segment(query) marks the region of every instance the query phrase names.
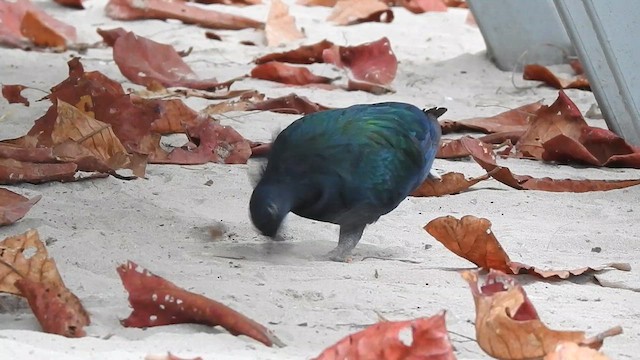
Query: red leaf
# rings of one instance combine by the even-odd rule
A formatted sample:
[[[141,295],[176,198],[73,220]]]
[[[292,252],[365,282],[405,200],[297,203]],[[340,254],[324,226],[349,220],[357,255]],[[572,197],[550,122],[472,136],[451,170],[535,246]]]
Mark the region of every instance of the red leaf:
[[[149,87],[157,82],[166,87],[180,86],[198,89],[215,89],[223,87],[229,87],[230,83],[220,84],[214,79],[200,80],[187,64],[183,60],[171,45],[161,44],[149,39],[135,35],[132,31],[125,35],[119,36],[115,41],[113,48],[114,59],[123,75],[135,83]]]
[[[483,117],[460,120],[456,121],[448,120],[444,120],[440,121],[443,134],[466,131],[477,131],[487,133],[514,131],[524,131],[529,127],[530,123],[536,116],[536,112],[543,104],[539,101],[534,103],[529,104],[488,117]]]
[[[74,338],[77,337],[82,337],[86,335],[83,327],[90,324],[90,320],[88,315],[78,298],[66,288],[58,284],[46,282],[47,283],[36,282],[27,278],[23,278],[16,281],[15,285],[27,299],[30,306],[42,328],[45,332]]]
[[[262,64],[255,67],[251,70],[251,77],[259,79],[273,81],[291,85],[325,84],[331,82],[330,78],[315,75],[308,69],[303,67],[293,66],[278,62],[273,61],[268,63]]]
[[[228,126],[223,126],[215,122],[207,120],[203,120],[199,124],[192,126],[187,129],[187,134],[191,142],[181,148],[174,149],[165,157],[152,157],[149,162],[158,163],[185,164],[201,164],[209,162],[232,164],[245,164],[250,157],[252,152],[249,141],[244,138],[232,128]]]
[[[113,47],[115,43],[115,42],[118,38],[127,34],[128,32],[124,29],[120,27],[108,30],[104,30],[99,28],[97,29],[97,33],[102,37],[104,42],[109,46]]]
[[[35,5],[28,0],[18,0],[14,2],[5,1],[0,2],[0,37],[0,43],[10,47],[27,48],[30,41],[37,46],[52,46],[64,48],[69,43],[75,42],[76,38],[76,32],[75,28],[51,17]],[[26,19],[27,13],[30,13]]]
[[[36,196],[31,199],[29,199],[21,195],[15,193],[7,189],[0,188],[0,226],[3,226],[11,224],[23,218],[30,209],[34,205],[41,199],[40,195]]]
[[[524,66],[523,79],[530,80],[541,81],[548,85],[557,89],[568,89],[572,88],[586,90],[591,90],[588,79],[583,75],[579,75],[571,80],[563,79],[559,78],[548,69],[548,68],[541,65],[532,64]]]
[[[311,45],[300,46],[299,48],[281,53],[272,53],[258,58],[253,61],[257,64],[262,64],[274,61],[288,63],[305,64],[320,63],[324,61],[322,54],[325,49],[330,48],[335,45],[331,42],[323,39],[322,41]]]
[[[311,101],[305,97],[301,97],[295,94],[289,94],[289,95],[277,98],[269,99],[249,106],[246,110],[248,111],[259,110],[290,114],[299,114],[304,115],[316,112],[330,109],[330,108],[320,104]]]
[[[447,5],[441,0],[395,0],[391,2],[395,5],[403,6],[410,11],[416,14],[427,12],[446,12],[448,9]]]
[[[105,9],[107,16],[113,19],[118,20],[157,19],[163,20],[170,19],[176,19],[188,24],[195,24],[206,28],[219,29],[238,30],[247,28],[264,29],[264,23],[247,18],[192,6],[182,1],[148,0],[141,2],[137,0],[110,0]]]
[[[452,347],[449,340],[445,322],[445,311],[429,318],[420,318],[408,321],[380,322],[361,331],[350,335],[323,351],[315,360],[366,360],[370,359],[383,360],[411,359],[438,360],[455,359]]]
[[[84,9],[83,2],[83,0],[53,0],[58,4],[72,8],[79,9]]]
[[[370,83],[380,85],[388,85],[394,80],[397,70],[397,60],[391,48],[389,40],[385,37],[373,42],[350,47],[342,46],[334,46],[328,49],[323,50],[323,60],[328,63],[331,63],[339,67],[348,69],[351,73],[351,78],[356,81]]]
[[[9,103],[23,103],[26,107],[30,105],[29,101],[25,97],[21,95],[21,92],[29,87],[22,85],[6,85],[2,84],[2,94]]]
[[[137,264],[130,261],[117,268],[118,273],[129,296],[129,301],[133,309],[129,317],[120,322],[126,327],[149,327],[173,324],[188,323],[197,323],[212,326],[221,326],[234,335],[246,335],[268,346],[277,345],[277,340],[267,328],[224,305],[201,295],[189,292],[158,276],[151,273],[147,269],[138,268]]]
[[[67,182],[79,180],[75,176],[78,166],[73,163],[42,163],[44,164],[17,161],[12,159],[4,159],[0,158],[0,184],[15,184],[24,182],[36,184],[51,181],[60,181]]]

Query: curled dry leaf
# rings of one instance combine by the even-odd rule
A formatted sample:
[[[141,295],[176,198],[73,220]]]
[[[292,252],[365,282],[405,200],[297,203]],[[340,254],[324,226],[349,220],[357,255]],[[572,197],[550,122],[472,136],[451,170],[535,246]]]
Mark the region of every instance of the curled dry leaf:
[[[84,326],[90,325],[90,319],[78,298],[66,288],[53,260],[49,258],[45,247],[35,230],[30,230],[23,234],[7,238],[0,242],[0,292],[5,292],[26,297],[33,312],[45,332],[71,337],[80,337],[85,336]],[[28,250],[35,250],[34,254],[27,258],[24,253]]]
[[[503,132],[524,131],[529,127],[530,123],[536,116],[536,112],[542,107],[542,103],[539,101],[534,103],[529,104],[510,110],[501,113],[494,116],[488,117],[473,118],[469,119],[455,121],[449,120],[442,120],[440,123],[443,134],[466,131],[476,131],[489,134],[490,133]]]
[[[265,27],[262,22],[256,21],[245,17],[223,13],[217,11],[200,8],[181,1],[147,0],[110,0],[105,9],[107,16],[113,19],[118,20],[159,19],[159,20],[176,19],[188,24],[194,24],[206,28],[216,29],[239,30],[249,28],[261,29]]]
[[[52,181],[70,182],[75,181],[83,179],[75,175],[79,167],[73,163],[41,163],[23,162],[12,159],[0,158],[0,183],[5,185],[22,183],[24,182],[37,184]]]
[[[178,86],[204,90],[208,89],[229,88],[231,82],[219,83],[214,79],[200,79],[184,61],[171,45],[161,44],[149,39],[136,35],[132,31],[124,35],[117,37],[113,46],[113,57],[122,74],[134,83],[149,87],[157,83],[165,87]]]
[[[53,0],[57,3],[63,6],[64,6],[77,9],[84,9],[83,2],[83,0]]]
[[[424,228],[432,236],[455,254],[472,262],[480,268],[497,270],[509,274],[517,274],[526,273],[543,278],[555,278],[566,279],[570,277],[590,274],[607,269],[615,269],[623,271],[630,271],[630,265],[625,263],[611,263],[600,266],[595,266],[569,270],[544,270],[520,263],[511,261],[509,257],[493,234],[490,220],[467,215],[459,220],[452,216],[439,217],[429,222]]]
[[[292,50],[280,53],[272,53],[258,58],[253,61],[257,64],[262,64],[274,61],[288,63],[305,64],[320,63],[324,61],[322,55],[323,51],[334,46],[334,44],[327,40],[321,40],[323,41],[310,45],[304,45]]]
[[[541,81],[547,85],[559,89],[572,89],[591,90],[589,82],[585,75],[581,74],[577,75],[574,79],[569,80],[560,78],[558,77],[546,67],[538,64],[529,64],[524,67],[523,75],[523,79],[530,80]]]
[[[279,113],[307,115],[312,113],[330,109],[329,107],[310,101],[307,97],[300,96],[293,93],[282,97],[269,99],[256,103],[254,103],[245,110],[251,111],[256,110],[276,112]]]
[[[40,195],[34,197],[30,199],[4,188],[0,188],[0,226],[3,226],[11,224],[23,218],[30,209],[34,205],[41,199]]]
[[[265,34],[268,46],[276,46],[305,38],[303,33],[296,27],[295,18],[289,14],[289,7],[280,0],[272,0],[265,27]]]
[[[325,84],[331,82],[331,78],[316,75],[306,68],[305,67],[293,66],[283,63],[273,61],[259,65],[258,65],[251,70],[250,76],[253,78],[272,81],[292,85]]]
[[[351,25],[366,22],[376,22],[389,23],[393,21],[394,17],[393,11],[384,2],[377,0],[339,0],[335,6],[332,12],[327,19],[337,25]]]
[[[422,318],[406,321],[384,321],[371,326],[359,332],[350,335],[323,351],[315,360],[362,360],[369,359],[384,360],[407,359],[442,360],[451,360],[455,359],[445,323],[445,312],[443,311],[438,314],[428,318]]]
[[[640,148],[629,145],[625,140],[608,130],[588,126],[578,108],[562,90],[553,105],[540,107],[528,130],[523,134],[516,147],[522,156],[545,160],[566,163],[572,163],[577,162],[597,166],[610,166],[640,168]]]
[[[129,317],[121,321],[122,325],[126,327],[149,327],[173,324],[188,323],[197,323],[212,326],[221,326],[234,335],[246,335],[268,346],[279,345],[279,341],[267,328],[226,306],[220,303],[200,295],[182,289],[161,277],[154,274],[145,269],[139,268],[137,264],[130,261],[120,266],[116,269],[129,295],[129,301],[133,310]]]
[[[429,197],[456,194],[466,190],[477,183],[491,177],[487,174],[474,178],[466,179],[464,174],[455,172],[449,172],[442,175],[440,179],[427,178],[418,188],[414,190],[411,196],[420,197]]]
[[[482,349],[492,357],[507,360],[540,358],[554,351],[559,343],[568,342],[579,343],[585,341],[585,334],[581,331],[563,331],[551,330],[540,320],[536,310],[520,284],[513,278],[499,271],[491,270],[483,284],[478,284],[478,273],[474,271],[462,271],[462,276],[469,284],[474,300],[476,311],[476,318],[475,322],[477,342]],[[591,348],[599,349],[602,345],[602,341],[590,344]]]
[[[129,32],[124,29],[120,27],[111,29],[107,30],[104,30],[99,28],[96,30],[97,32],[102,38],[105,44],[112,47],[114,46],[116,40],[120,37],[125,35],[129,33]]]
[[[0,2],[0,34],[0,44],[7,46],[22,48],[28,48],[30,44],[42,47],[54,47],[64,49],[67,45],[76,41],[76,28],[57,20],[47,14],[28,0],[18,0],[14,2],[8,1]]]
[[[484,143],[479,140],[470,138],[462,138],[461,141],[474,160],[489,173],[496,180],[510,187],[520,190],[537,190],[555,192],[577,192],[606,191],[624,188],[640,184],[640,179],[628,180],[580,180],[566,179],[536,178],[526,175],[517,175],[512,173],[508,167],[499,166],[496,162],[496,156],[490,145]]]
[[[397,59],[391,48],[390,42],[385,36],[379,40],[355,46],[336,46],[323,50],[323,58],[324,62],[333,64],[340,68],[344,68],[349,70],[351,74],[350,78],[355,81],[380,85],[389,85],[395,78],[397,71]]]
[[[461,158],[469,156],[469,152],[463,143],[463,139],[468,138],[475,139],[472,137],[466,136],[458,139],[444,139],[441,143],[436,157],[446,159]],[[496,149],[506,146],[507,148],[503,150],[508,152],[512,147],[517,142],[524,131],[510,131],[506,132],[500,132],[486,135],[476,139],[484,143],[490,144],[494,144],[493,148]]]
[[[26,86],[17,84],[15,85],[6,85],[2,84],[2,94],[5,99],[11,104],[16,103],[21,103],[25,105],[25,106],[29,106],[30,104],[28,100],[21,93],[23,90],[29,88]]]

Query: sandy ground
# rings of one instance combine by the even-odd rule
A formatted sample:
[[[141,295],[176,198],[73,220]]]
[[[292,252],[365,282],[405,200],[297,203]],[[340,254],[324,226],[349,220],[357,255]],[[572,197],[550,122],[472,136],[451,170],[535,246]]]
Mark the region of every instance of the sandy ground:
[[[41,194],[43,198],[20,223],[0,229],[0,238],[35,228],[50,242],[49,251],[56,260],[67,285],[82,299],[93,320],[85,339],[69,339],[42,333],[29,309],[19,304],[0,315],[0,359],[141,359],[147,354],[173,353],[182,356],[201,356],[205,359],[309,359],[344,336],[378,320],[377,311],[393,321],[430,315],[447,308],[447,323],[458,359],[487,359],[474,340],[474,309],[471,294],[456,270],[473,265],[450,253],[421,228],[431,219],[445,215],[474,215],[491,219],[496,235],[514,260],[545,267],[570,268],[616,261],[631,262],[632,273],[611,272],[602,276],[640,289],[640,229],[637,225],[640,187],[607,192],[581,194],[516,191],[489,180],[472,191],[442,198],[410,198],[366,230],[353,263],[345,264],[313,260],[336,245],[338,228],[289,215],[284,231],[285,242],[275,244],[257,235],[251,225],[247,209],[251,188],[246,165],[208,165],[200,166],[148,166],[148,179],[128,182],[110,178],[84,183],[24,185],[9,188],[27,195]],[[330,10],[292,5],[291,10],[307,33],[307,44],[326,38],[337,43],[352,45],[388,36],[400,62],[395,94],[380,96],[363,93],[284,87],[274,83],[247,80],[235,84],[233,88],[255,88],[273,97],[294,92],[331,107],[389,100],[405,101],[421,106],[446,106],[450,111],[443,117],[453,119],[492,114],[541,99],[551,103],[558,93],[550,89],[516,89],[509,73],[498,71],[485,57],[484,44],[478,29],[465,24],[467,9],[417,15],[397,8],[394,23],[336,27],[324,22]],[[234,337],[222,330],[195,325],[164,326],[145,330],[122,328],[117,320],[129,315],[128,299],[114,268],[130,259],[183,287],[218,300],[270,327],[289,346],[273,350],[245,337]],[[640,352],[640,293],[603,287],[587,282],[542,282],[520,277],[541,317],[551,328],[586,330],[590,335],[616,325],[624,326],[624,334],[607,341],[603,350],[614,359],[629,359]],[[71,11],[46,0],[40,5],[61,19],[77,26],[82,41],[97,41],[96,27],[108,28],[121,26],[183,50],[193,45],[193,53],[185,60],[202,76],[223,80],[248,72],[251,60],[270,49],[239,45],[238,40],[261,40],[261,34],[253,31],[219,31],[225,41],[206,40],[203,29],[169,21],[117,22],[103,16],[104,0],[89,0],[85,11]],[[2,49],[0,53],[1,83],[19,83],[46,89],[66,78],[68,54],[51,54]],[[511,160],[505,162],[517,173],[560,178],[626,179],[640,177],[640,171],[617,169],[588,169]],[[264,112],[228,114],[222,121],[252,140],[266,140],[297,117]],[[50,104],[41,102],[27,108],[0,100],[1,139],[24,134]],[[90,50],[82,60],[87,69],[100,71],[132,88],[112,61],[110,49]],[[481,175],[482,169],[472,161],[435,161],[436,170]],[[264,20],[268,6],[221,9]],[[583,112],[595,101],[590,92],[567,91]],[[227,230],[221,238],[212,239],[209,229],[220,224]],[[357,260],[365,256],[416,260],[418,264],[376,259]],[[186,101],[197,110],[209,104],[200,98]],[[316,67],[321,75],[332,75],[324,68]],[[219,256],[245,258],[234,261]],[[32,100],[42,94],[31,92]]]

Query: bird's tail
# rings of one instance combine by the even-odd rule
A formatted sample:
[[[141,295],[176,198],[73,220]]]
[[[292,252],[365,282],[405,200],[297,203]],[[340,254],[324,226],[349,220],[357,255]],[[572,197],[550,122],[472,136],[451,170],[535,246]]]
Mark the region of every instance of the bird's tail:
[[[434,108],[426,109],[421,110],[428,116],[432,116],[436,119],[437,119],[445,113],[449,109],[442,107],[432,107]]]

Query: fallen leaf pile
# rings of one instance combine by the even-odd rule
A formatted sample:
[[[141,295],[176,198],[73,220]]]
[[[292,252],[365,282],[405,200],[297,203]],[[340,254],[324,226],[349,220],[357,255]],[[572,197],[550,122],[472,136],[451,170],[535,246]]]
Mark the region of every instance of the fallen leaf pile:
[[[49,258],[44,244],[40,241],[37,231],[30,230],[23,234],[7,238],[0,242],[0,292],[21,296],[26,298],[43,331],[68,337],[85,337],[84,327],[90,324],[89,316],[79,300],[64,284],[53,259]],[[34,254],[27,256],[24,252],[36,250]]]
[[[479,284],[478,273],[474,271],[463,271],[462,276],[469,284],[474,300],[476,311],[475,325],[477,342],[482,349],[490,356],[500,359],[530,359],[541,358],[557,351],[558,345],[571,343],[578,347],[592,348],[596,350],[600,348],[604,338],[620,334],[623,330],[619,327],[613,328],[591,338],[586,338],[585,333],[581,331],[561,331],[549,329],[540,319],[534,307],[523,288],[515,279],[495,270],[491,270],[487,276],[483,284]],[[582,356],[568,359],[584,359]]]
[[[431,221],[423,228],[432,236],[455,254],[472,262],[481,268],[497,270],[509,274],[519,274],[526,273],[543,278],[553,278],[566,279],[572,276],[586,275],[609,269],[615,269],[625,271],[630,271],[630,265],[625,263],[614,263],[569,270],[544,270],[528,265],[511,261],[491,230],[491,222],[486,219],[467,215],[458,220],[452,216],[439,217]]]

